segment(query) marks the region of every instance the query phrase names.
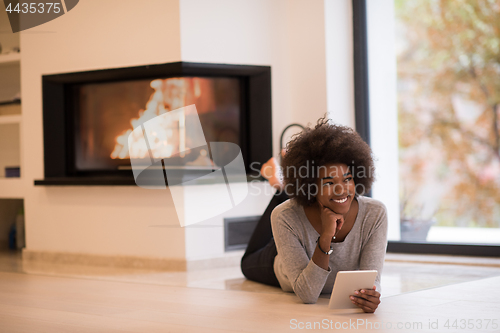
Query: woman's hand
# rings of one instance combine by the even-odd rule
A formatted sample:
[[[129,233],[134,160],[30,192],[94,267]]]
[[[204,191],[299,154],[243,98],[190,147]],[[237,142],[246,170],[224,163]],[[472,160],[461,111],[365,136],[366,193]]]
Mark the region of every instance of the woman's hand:
[[[353,303],[359,307],[366,313],[374,313],[380,303],[380,298],[381,294],[376,291],[376,286],[373,286],[373,289],[362,289],[358,291],[355,291],[355,295],[351,295],[350,298]]]
[[[318,201],[320,208],[320,212],[322,227],[322,235],[325,234],[331,238],[341,229],[344,223],[344,219],[343,215],[335,213],[329,208],[324,206]]]
[[[344,222],[344,218],[341,214],[337,214],[330,209],[324,206],[318,201],[320,209],[321,227],[322,228],[318,242],[318,245],[312,257],[313,262],[318,266],[325,270],[329,270],[329,255],[325,254],[330,248],[333,236],[336,234],[337,228],[339,231]]]

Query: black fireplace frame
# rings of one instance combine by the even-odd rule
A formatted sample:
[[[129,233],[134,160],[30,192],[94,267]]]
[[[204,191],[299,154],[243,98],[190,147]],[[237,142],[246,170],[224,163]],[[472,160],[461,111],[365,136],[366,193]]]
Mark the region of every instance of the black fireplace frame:
[[[263,164],[272,156],[272,115],[271,92],[271,68],[267,66],[238,65],[180,62],[131,67],[49,75],[42,75],[43,101],[44,179],[34,181],[35,185],[135,185],[133,174],[131,170],[124,170],[115,173],[103,172],[77,172],[75,168],[74,137],[73,133],[75,117],[71,98],[74,87],[81,84],[124,81],[131,80],[191,76],[210,77],[231,77],[240,79],[241,85],[242,106],[240,120],[241,139],[240,146],[248,176],[254,179],[258,176],[250,165],[255,162]]]

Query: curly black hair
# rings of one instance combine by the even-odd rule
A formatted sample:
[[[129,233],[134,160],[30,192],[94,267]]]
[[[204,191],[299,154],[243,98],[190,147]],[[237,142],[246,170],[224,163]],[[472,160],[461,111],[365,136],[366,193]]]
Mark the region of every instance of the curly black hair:
[[[330,123],[328,118],[324,117],[319,119],[314,128],[307,127],[289,141],[286,147],[286,153],[281,161],[285,190],[290,198],[295,199],[297,203],[303,206],[312,205],[317,200],[314,196],[300,189],[308,189],[316,184],[318,167],[336,163],[346,164],[350,168],[356,187],[356,195],[362,195],[370,191],[374,178],[374,164],[371,150],[367,143],[351,128]],[[297,170],[304,170],[304,168],[308,171],[304,177],[304,172],[297,172]]]

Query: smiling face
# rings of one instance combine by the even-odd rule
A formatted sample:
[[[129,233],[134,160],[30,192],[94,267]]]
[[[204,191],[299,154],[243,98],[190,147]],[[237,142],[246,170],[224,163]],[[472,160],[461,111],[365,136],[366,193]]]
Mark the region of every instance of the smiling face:
[[[329,164],[319,168],[318,173],[318,178],[317,183],[319,191],[316,198],[322,205],[329,208],[336,213],[341,214],[347,214],[355,195],[355,184],[350,170],[347,165],[339,163]]]

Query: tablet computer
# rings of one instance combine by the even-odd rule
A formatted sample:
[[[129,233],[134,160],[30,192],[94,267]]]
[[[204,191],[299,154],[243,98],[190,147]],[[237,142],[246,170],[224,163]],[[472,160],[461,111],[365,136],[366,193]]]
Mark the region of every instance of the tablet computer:
[[[362,289],[372,289],[377,275],[377,270],[360,270],[356,271],[340,271],[337,273],[329,304],[329,309],[340,309],[353,310],[357,309],[362,310],[353,303],[349,297],[350,295],[354,295],[354,291]]]

